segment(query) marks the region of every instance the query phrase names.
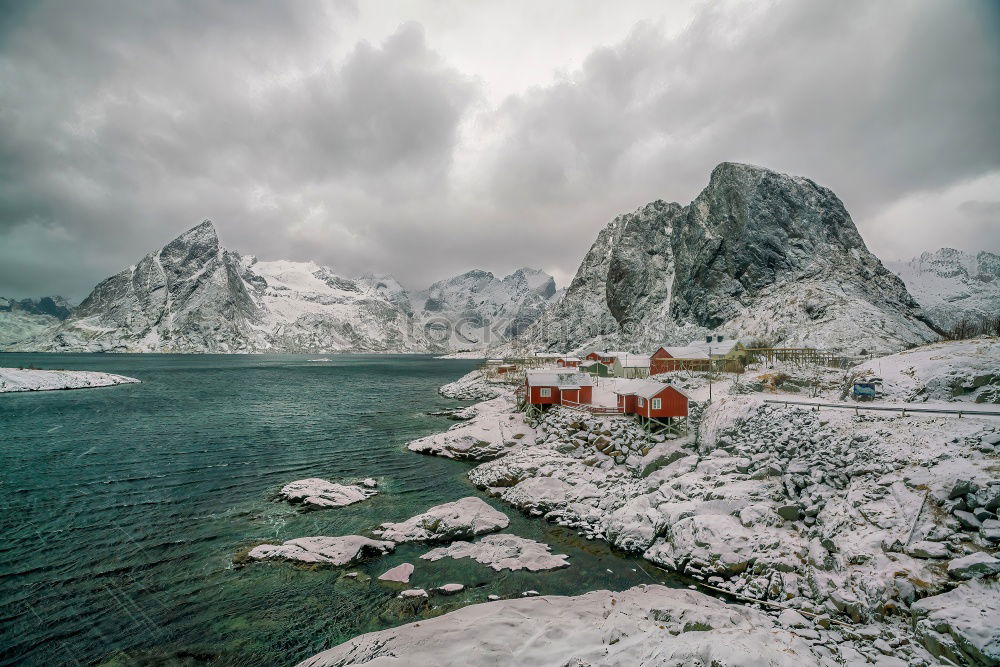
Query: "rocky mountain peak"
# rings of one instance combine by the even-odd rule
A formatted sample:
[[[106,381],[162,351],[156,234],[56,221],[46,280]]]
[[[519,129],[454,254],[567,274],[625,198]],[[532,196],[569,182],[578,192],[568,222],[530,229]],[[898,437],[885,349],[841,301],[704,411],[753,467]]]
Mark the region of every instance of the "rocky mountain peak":
[[[857,347],[895,347],[930,340],[936,336],[902,283],[869,252],[842,202],[833,192],[807,179],[741,163],[725,162],[714,168],[706,188],[687,206],[657,200],[613,220],[599,235],[561,301],[528,336],[553,349],[573,349],[589,344],[605,344],[624,349],[652,349],[661,344],[683,344],[705,332],[725,327],[729,336],[746,337],[762,336],[788,344],[844,348],[863,335],[871,340]],[[870,320],[877,334],[857,332],[861,320]]]

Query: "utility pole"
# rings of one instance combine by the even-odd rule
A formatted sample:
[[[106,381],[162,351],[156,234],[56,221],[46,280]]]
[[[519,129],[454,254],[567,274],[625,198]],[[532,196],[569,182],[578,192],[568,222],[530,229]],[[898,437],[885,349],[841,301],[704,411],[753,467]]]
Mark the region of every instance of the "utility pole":
[[[712,364],[712,351],[711,344],[708,348],[709,362],[709,404],[712,400],[712,377],[713,373]]]

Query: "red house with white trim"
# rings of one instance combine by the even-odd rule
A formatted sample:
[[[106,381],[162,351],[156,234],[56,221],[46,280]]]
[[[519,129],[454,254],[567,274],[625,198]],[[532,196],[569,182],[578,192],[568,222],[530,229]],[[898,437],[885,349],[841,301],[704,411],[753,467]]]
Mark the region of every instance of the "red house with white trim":
[[[623,413],[636,415],[649,419],[684,418],[688,417],[689,398],[685,393],[671,385],[649,380],[639,380],[624,386],[615,391],[618,398],[618,407]]]
[[[582,360],[577,357],[560,357],[556,362],[557,366],[561,367],[570,368],[578,368]]]
[[[526,372],[525,385],[525,399],[527,404],[532,406],[569,405],[590,404],[592,400],[593,388],[593,380],[588,375],[572,371],[539,370]]]

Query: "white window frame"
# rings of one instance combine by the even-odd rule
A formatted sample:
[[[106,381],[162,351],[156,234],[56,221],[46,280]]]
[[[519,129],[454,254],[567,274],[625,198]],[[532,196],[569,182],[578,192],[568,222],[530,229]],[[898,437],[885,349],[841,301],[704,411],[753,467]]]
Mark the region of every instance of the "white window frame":
[[[660,410],[662,407],[662,400],[659,398],[653,398],[651,404],[651,410]]]
[[[640,408],[645,406],[645,399],[641,397],[639,397],[638,400],[638,407],[640,407]]]
[[[547,387],[540,387],[539,390],[539,398],[551,398],[552,394],[551,392],[551,388]]]

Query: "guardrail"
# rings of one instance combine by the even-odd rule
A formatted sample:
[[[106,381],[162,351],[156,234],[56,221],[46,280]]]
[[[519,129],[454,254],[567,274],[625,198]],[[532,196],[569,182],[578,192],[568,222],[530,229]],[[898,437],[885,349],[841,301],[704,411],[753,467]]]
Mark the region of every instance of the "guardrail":
[[[958,409],[954,410],[941,408],[928,408],[912,407],[908,405],[899,406],[869,405],[837,403],[817,403],[805,401],[793,401],[773,399],[765,399],[765,403],[788,405],[802,405],[819,408],[849,409],[857,412],[862,410],[875,411],[898,412],[905,417],[907,413],[921,413],[956,414],[960,418],[964,415],[991,416],[1000,416],[1000,411]]]

